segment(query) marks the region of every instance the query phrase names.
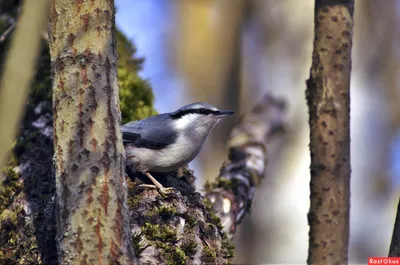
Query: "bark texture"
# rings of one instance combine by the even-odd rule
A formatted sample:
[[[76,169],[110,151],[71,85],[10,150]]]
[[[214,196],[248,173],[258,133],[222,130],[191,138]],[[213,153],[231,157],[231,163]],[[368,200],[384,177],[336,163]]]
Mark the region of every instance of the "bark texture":
[[[310,227],[308,264],[348,264],[349,218],[349,196],[351,167],[350,166],[350,90],[351,56],[354,1],[324,0],[315,0],[315,32],[314,47],[310,77],[307,81],[307,88],[306,95],[309,108],[310,138],[311,166],[310,198],[311,202],[308,218]]]
[[[237,227],[250,210],[252,202],[254,198],[256,186],[260,184],[265,174],[265,170],[267,166],[267,149],[266,145],[271,136],[275,133],[283,130],[283,116],[285,108],[284,102],[272,97],[267,94],[252,110],[250,113],[243,117],[240,123],[232,130],[228,144],[228,155],[229,160],[221,167],[219,176],[215,182],[206,187],[207,192],[205,196],[207,202],[211,204],[213,210],[220,219],[225,231],[230,238],[234,236]]]
[[[120,119],[116,63],[117,59],[114,35],[114,2],[105,0],[95,1],[81,1],[59,0],[52,3],[50,14],[50,26],[49,37],[53,76],[54,145],[56,170],[57,214],[59,253],[60,264],[132,264],[134,255],[130,244],[129,219],[126,201],[126,185],[124,175],[124,151],[119,127]]]
[[[131,223],[134,248],[140,259],[139,263],[148,265],[169,264],[186,264],[190,265],[205,264],[229,264],[233,256],[233,247],[224,233],[219,219],[213,215],[203,201],[203,197],[195,190],[193,173],[185,168],[178,171],[165,174],[158,174],[152,173],[162,184],[176,189],[178,193],[163,198],[156,190],[138,190],[133,187],[139,183],[139,178],[135,178],[135,184],[130,185],[128,202],[131,210]]]

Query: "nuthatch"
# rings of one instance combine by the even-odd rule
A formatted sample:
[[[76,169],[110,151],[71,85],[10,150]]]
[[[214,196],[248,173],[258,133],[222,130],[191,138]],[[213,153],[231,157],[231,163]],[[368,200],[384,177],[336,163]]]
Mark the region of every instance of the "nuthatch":
[[[200,102],[187,105],[174,112],[161,114],[137,121],[129,122],[121,127],[126,156],[126,165],[146,175],[155,185],[140,185],[146,187],[157,188],[161,194],[171,193],[174,189],[172,188],[165,188],[148,172],[169,172],[177,169],[191,162],[198,154],[207,136],[211,130],[223,117],[233,114],[233,111],[222,111],[207,103]]]

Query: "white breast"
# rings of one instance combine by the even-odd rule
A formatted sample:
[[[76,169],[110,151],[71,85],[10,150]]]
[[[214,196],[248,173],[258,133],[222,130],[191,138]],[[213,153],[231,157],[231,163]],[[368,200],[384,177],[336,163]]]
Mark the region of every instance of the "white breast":
[[[182,166],[186,165],[195,158],[200,150],[201,145],[192,143],[189,138],[182,135],[177,139],[176,143],[172,144],[165,148],[160,150],[154,150],[143,148],[129,147],[128,146],[126,150],[127,154],[127,159],[129,159],[131,163],[135,165],[136,169],[143,172],[147,171],[154,172],[167,172],[175,170]]]

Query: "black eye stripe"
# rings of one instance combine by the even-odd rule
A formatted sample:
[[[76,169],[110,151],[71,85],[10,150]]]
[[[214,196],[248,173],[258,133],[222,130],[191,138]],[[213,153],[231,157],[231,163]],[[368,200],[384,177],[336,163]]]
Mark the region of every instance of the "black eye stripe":
[[[183,116],[190,114],[199,114],[206,115],[213,114],[217,114],[221,111],[215,110],[206,109],[202,108],[198,108],[200,109],[190,109],[178,111],[174,113],[170,114],[171,118],[175,119],[180,118]]]

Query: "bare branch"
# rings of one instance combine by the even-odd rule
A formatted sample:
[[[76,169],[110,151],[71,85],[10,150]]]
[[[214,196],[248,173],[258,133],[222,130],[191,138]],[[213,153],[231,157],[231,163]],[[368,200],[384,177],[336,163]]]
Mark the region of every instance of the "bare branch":
[[[238,126],[233,129],[228,144],[229,161],[222,166],[219,176],[216,182],[205,188],[209,191],[205,196],[212,205],[212,209],[220,219],[225,231],[229,237],[233,237],[237,227],[246,215],[249,210],[253,200],[256,186],[259,185],[264,176],[267,163],[267,152],[266,145],[269,138],[278,131],[281,131],[283,127],[283,115],[285,108],[283,101],[274,98],[267,94],[252,110],[249,114],[244,117]]]

